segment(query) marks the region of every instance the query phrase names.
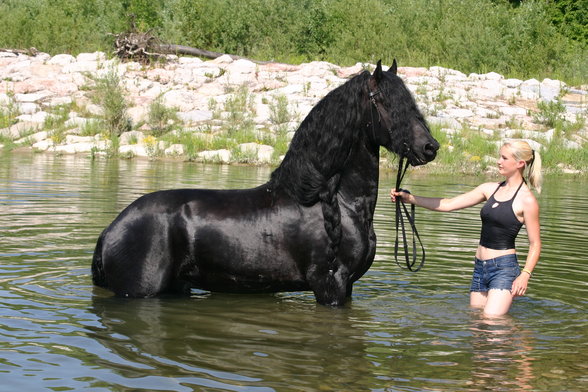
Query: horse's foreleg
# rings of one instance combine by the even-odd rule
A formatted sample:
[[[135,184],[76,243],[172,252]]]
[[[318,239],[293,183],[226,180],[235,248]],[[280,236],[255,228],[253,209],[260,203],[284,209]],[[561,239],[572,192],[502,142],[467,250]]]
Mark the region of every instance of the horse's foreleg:
[[[353,283],[352,281],[348,281],[346,289],[346,297],[350,298],[352,295],[353,287]]]
[[[348,289],[348,281],[349,275],[347,267],[340,265],[336,265],[333,269],[323,268],[319,269],[316,265],[310,268],[307,277],[308,281],[318,303],[330,306],[343,306],[346,300]]]

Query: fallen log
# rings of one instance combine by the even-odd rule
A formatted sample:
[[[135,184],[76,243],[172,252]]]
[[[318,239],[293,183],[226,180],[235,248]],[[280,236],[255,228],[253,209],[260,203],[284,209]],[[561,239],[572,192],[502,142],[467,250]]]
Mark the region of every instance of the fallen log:
[[[189,55],[199,57],[214,59],[224,55],[228,55],[230,57],[234,60],[244,59],[260,64],[266,64],[271,62],[265,61],[261,61],[248,59],[240,56],[222,53],[195,48],[182,45],[166,44],[154,44],[153,47],[154,51],[163,54]]]
[[[130,60],[144,63],[148,63],[154,60],[159,60],[170,54],[181,55],[187,55],[214,59],[226,54],[182,45],[169,44],[163,43],[149,31],[145,32],[139,32],[136,27],[135,20],[135,15],[130,14],[130,22],[129,30],[125,32],[117,34],[108,33],[115,38],[114,43],[114,54],[118,57],[124,60]],[[246,59],[240,56],[227,54],[234,60]],[[271,62],[247,59],[248,60],[260,64],[266,64]]]

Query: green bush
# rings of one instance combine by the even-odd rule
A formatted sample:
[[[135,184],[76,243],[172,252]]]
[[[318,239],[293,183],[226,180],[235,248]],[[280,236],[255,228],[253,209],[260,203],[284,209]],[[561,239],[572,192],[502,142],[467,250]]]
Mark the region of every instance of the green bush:
[[[172,130],[177,127],[180,121],[177,115],[178,109],[166,107],[162,102],[160,97],[151,103],[149,107],[148,118],[148,123],[151,129],[151,134],[157,137],[162,135]]]
[[[6,128],[12,125],[17,122],[18,110],[16,102],[14,100],[14,94],[10,92],[7,94],[8,98],[8,102],[6,106],[2,107],[0,105],[0,129]]]
[[[120,17],[125,14],[119,1],[111,0],[2,0],[0,4],[0,47],[28,48],[33,47],[53,54],[66,53],[90,52],[98,50],[109,50],[109,42],[111,38],[106,34],[120,32],[126,25],[125,19]]]
[[[116,69],[111,69],[101,77],[87,76],[94,80],[95,86],[91,96],[93,102],[101,107],[103,112],[102,118],[109,137],[114,142],[122,133],[131,130],[131,121],[127,113],[128,106],[122,86],[120,84],[120,78],[117,73]]]
[[[563,103],[559,100],[552,101],[540,101],[536,104],[539,111],[533,114],[534,121],[540,124],[546,125],[548,127],[555,127],[559,123],[563,122],[563,114],[565,113],[566,109]]]
[[[537,0],[520,1],[490,0],[469,1],[457,0],[240,0],[170,0],[164,1],[130,0],[4,0],[0,2],[0,47],[28,48],[33,47],[51,54],[89,52],[96,50],[110,52],[113,39],[108,33],[120,33],[129,28],[129,14],[135,15],[135,25],[142,31],[150,30],[163,41],[259,59],[295,63],[316,60],[323,60],[343,65],[375,61],[381,58],[387,63],[398,57],[401,65],[412,66],[438,65],[457,69],[465,73],[494,71],[512,77],[540,79],[546,77],[561,79],[573,84],[587,83],[588,33],[586,0],[541,1]]]

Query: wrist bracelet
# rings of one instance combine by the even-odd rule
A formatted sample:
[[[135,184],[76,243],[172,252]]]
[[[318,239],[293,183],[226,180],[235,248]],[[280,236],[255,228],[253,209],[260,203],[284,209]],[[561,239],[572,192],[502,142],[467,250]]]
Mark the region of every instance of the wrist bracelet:
[[[526,268],[523,268],[522,272],[528,273],[530,277],[531,275],[532,277],[532,272]]]

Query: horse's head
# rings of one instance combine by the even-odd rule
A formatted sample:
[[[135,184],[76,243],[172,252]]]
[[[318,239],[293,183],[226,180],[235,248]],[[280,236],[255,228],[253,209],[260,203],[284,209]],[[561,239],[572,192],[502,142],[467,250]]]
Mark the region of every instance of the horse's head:
[[[379,60],[376,69],[369,79],[369,93],[371,116],[376,142],[391,151],[407,158],[410,164],[414,166],[426,164],[434,159],[439,148],[439,144],[432,136],[424,118],[420,112],[411,93],[397,74],[397,65],[395,60],[388,71],[384,72]]]

